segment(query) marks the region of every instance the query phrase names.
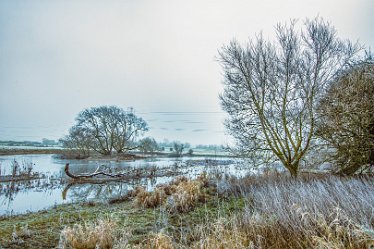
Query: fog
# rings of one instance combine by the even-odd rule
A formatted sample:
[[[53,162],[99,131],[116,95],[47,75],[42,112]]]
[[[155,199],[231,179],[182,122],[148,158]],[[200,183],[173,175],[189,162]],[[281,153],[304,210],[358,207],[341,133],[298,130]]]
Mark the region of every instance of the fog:
[[[220,108],[218,96],[222,89],[222,78],[220,66],[216,58],[218,49],[235,37],[242,42],[262,31],[265,37],[272,39],[276,23],[296,18],[301,21],[318,15],[331,22],[337,28],[339,37],[357,40],[369,47],[374,45],[373,13],[374,4],[372,0],[352,1],[345,0],[283,1],[216,0],[196,1],[167,0],[149,1],[142,0],[104,1],[29,1],[5,0],[0,2],[0,140],[39,140],[43,138],[58,139],[67,133],[77,114],[84,108],[102,105],[116,105],[123,108],[133,107],[138,115],[148,122],[151,130],[146,134],[160,140],[165,138],[199,144],[223,144],[229,141],[222,123],[226,115]]]

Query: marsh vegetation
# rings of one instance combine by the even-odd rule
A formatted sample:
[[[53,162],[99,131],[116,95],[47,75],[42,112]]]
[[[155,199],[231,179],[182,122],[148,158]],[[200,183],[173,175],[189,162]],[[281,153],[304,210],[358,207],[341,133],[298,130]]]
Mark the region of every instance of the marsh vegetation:
[[[369,177],[357,177],[343,178],[339,177],[302,174],[297,180],[282,173],[271,172],[261,176],[255,175],[241,178],[228,176],[217,179],[204,174],[192,179],[183,177],[167,184],[159,185],[151,192],[139,187],[128,193],[127,198],[111,203],[94,203],[86,205],[64,205],[46,212],[33,213],[15,217],[14,220],[18,225],[14,227],[12,221],[2,218],[1,223],[2,245],[6,247],[21,248],[27,243],[31,248],[43,247],[78,248],[143,248],[360,248],[371,248],[374,242],[374,225],[373,206],[374,198],[373,179]]]

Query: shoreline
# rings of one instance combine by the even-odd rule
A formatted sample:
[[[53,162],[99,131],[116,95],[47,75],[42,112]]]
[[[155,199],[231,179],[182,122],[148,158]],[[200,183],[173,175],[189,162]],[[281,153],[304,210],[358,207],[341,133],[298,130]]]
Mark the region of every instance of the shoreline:
[[[157,152],[152,154],[146,153],[140,153],[134,152],[136,153],[131,153],[127,155],[115,155],[107,156],[97,155],[93,155],[87,158],[82,158],[77,160],[111,160],[109,161],[116,160],[120,161],[131,160],[135,160],[160,157],[161,158],[174,158],[195,157],[199,157],[220,158],[224,157],[233,158],[237,158],[237,156],[222,154],[216,154],[202,153],[189,155],[185,154],[180,157],[173,156],[168,153]],[[48,149],[42,148],[38,149],[34,148],[26,149],[28,148],[0,148],[0,156],[22,155],[43,154],[50,154],[63,155],[67,150],[62,148],[56,149]],[[76,157],[72,159],[77,159]],[[69,159],[71,158],[66,158]]]

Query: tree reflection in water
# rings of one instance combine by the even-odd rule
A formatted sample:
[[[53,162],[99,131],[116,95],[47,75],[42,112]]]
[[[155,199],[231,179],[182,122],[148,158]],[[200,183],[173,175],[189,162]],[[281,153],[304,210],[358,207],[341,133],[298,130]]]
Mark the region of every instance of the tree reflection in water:
[[[142,178],[138,179],[134,179],[129,181],[113,181],[94,183],[96,182],[83,183],[85,182],[74,182],[67,184],[62,193],[63,200],[70,199],[76,201],[88,201],[92,200],[99,201],[105,201],[122,196],[126,195],[128,191],[139,185],[148,186],[154,186],[157,182],[157,178],[146,179],[148,178]]]

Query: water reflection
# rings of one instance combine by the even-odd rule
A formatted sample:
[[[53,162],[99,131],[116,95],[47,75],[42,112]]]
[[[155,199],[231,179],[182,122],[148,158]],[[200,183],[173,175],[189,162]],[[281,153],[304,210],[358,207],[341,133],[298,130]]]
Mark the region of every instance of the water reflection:
[[[170,182],[176,175],[168,175],[167,172],[174,172],[174,174],[182,174],[193,178],[204,171],[208,172],[217,176],[221,176],[225,174],[233,174],[239,176],[244,175],[248,173],[248,169],[238,162],[228,158],[217,161],[208,161],[212,159],[200,158],[184,158],[183,160],[170,158],[156,158],[141,160],[130,162],[123,162],[95,160],[64,160],[52,155],[18,155],[14,156],[0,156],[0,162],[3,168],[9,167],[12,160],[27,160],[33,162],[35,171],[39,172],[42,178],[24,181],[0,182],[0,215],[6,215],[24,213],[32,210],[32,212],[51,207],[58,204],[87,201],[98,201],[103,202],[123,196],[130,190],[139,185],[145,186],[147,190],[152,190],[156,185]],[[64,165],[69,161],[71,166],[71,171],[77,174],[81,173],[94,172],[98,166],[114,172],[119,172],[135,170],[149,170],[155,168],[159,174],[151,178],[145,178],[129,179],[125,181],[112,181],[101,183],[70,183],[70,179],[65,176],[64,169]]]
[[[125,196],[129,190],[131,190],[140,185],[142,186],[146,186],[148,190],[152,190],[156,185],[167,182],[172,180],[172,177],[166,177],[162,178],[149,178],[151,179],[142,178],[124,182],[120,181],[112,181],[105,183],[93,183],[95,182],[87,183],[73,182],[66,185],[62,192],[62,200],[85,201],[106,201],[117,198],[121,196]]]

